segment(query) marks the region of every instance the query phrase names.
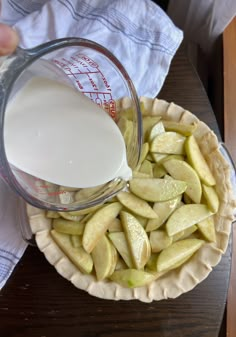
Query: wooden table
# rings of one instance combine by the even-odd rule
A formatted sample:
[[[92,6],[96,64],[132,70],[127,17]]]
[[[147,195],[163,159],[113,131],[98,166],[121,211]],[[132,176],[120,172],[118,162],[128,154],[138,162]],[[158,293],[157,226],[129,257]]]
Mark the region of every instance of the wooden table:
[[[230,270],[231,252],[231,245],[219,264],[206,279],[193,290],[173,300],[165,300],[148,304],[135,301],[113,301],[97,299],[77,289],[59,275],[49,264],[37,248],[29,247],[14,272],[7,284],[0,293],[0,337],[117,337],[125,337],[129,336],[142,337],[218,337],[222,319],[225,308]],[[206,94],[198,77],[182,50],[179,50],[173,61],[170,71],[159,97],[179,104],[197,115],[204,121],[218,134],[218,130],[214,116]]]

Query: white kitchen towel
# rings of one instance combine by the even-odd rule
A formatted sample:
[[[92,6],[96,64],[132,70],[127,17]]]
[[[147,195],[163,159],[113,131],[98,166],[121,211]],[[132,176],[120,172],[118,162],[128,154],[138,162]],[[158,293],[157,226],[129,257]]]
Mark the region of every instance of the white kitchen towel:
[[[137,1],[129,0],[2,0],[1,7],[0,22],[7,23],[14,26],[20,35],[20,45],[24,48],[30,48],[53,39],[67,37],[78,37],[90,39],[102,45],[111,51],[121,62],[130,76],[136,88],[138,95],[153,97],[157,95],[161,88],[168,72],[171,61],[183,38],[182,32],[176,27],[165,13],[152,0],[141,0]],[[0,289],[4,285],[26,248],[26,244],[20,237],[16,219],[15,197],[5,187],[0,189],[1,212],[0,221]]]

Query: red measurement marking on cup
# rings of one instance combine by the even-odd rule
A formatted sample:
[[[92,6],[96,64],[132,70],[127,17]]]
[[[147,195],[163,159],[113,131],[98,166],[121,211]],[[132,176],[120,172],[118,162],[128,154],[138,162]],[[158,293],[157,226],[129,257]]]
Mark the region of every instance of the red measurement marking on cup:
[[[53,59],[53,62],[65,72],[65,73],[72,81],[79,90],[104,109],[116,121],[116,106],[115,102],[112,97],[112,91],[108,80],[103,73],[96,62],[86,55],[79,53],[67,58],[63,58]]]

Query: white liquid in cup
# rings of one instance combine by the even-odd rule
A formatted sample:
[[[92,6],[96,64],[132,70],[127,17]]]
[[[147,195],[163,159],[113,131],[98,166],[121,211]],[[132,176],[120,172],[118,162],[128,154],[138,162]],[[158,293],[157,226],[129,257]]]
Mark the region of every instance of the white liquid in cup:
[[[119,176],[127,181],[132,176],[132,172],[127,163],[125,143],[119,128],[108,114],[83,94],[69,86],[45,78],[35,77],[28,82],[16,95],[8,105],[6,111],[4,131],[5,148],[8,161],[19,169],[38,178],[63,186],[85,188],[99,185],[107,182]]]

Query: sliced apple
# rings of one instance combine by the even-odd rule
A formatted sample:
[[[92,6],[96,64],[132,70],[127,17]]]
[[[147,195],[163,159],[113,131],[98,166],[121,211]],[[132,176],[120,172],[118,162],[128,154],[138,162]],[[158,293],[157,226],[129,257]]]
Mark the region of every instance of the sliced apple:
[[[81,220],[83,217],[83,215],[77,215],[71,214],[68,212],[58,212],[59,216],[60,216],[65,219],[68,220],[77,222]]]
[[[200,180],[197,173],[196,172],[188,163],[182,160],[174,159],[170,159],[166,161],[164,161],[163,165],[164,167],[171,176],[175,179],[185,181],[187,184],[187,188],[185,192],[193,201],[195,203],[200,203],[202,194],[202,188]]]
[[[145,270],[148,271],[152,272],[156,272],[157,259],[159,254],[153,253],[152,253],[148,261],[147,262],[146,267],[145,265]]]
[[[97,186],[88,188],[84,188],[78,191],[75,195],[75,200],[85,200],[89,199],[89,198],[97,193],[101,190],[102,186]],[[81,210],[73,212],[73,213],[77,215],[86,214],[90,212],[92,207],[90,208],[85,210]],[[95,207],[97,207],[96,205]],[[87,213],[84,213],[85,212]]]
[[[91,214],[93,212],[99,209],[100,207],[101,209],[101,205],[96,205],[98,206],[95,206],[88,208],[80,210],[75,211],[71,211],[67,213],[72,216],[77,217],[77,216],[82,218],[83,215]]]
[[[147,235],[143,227],[142,226],[133,215],[127,212],[123,211],[120,214],[121,220],[126,236],[130,249],[133,259],[134,264],[137,269],[140,269],[144,267],[149,258],[151,253],[151,249],[149,240]]]
[[[161,117],[159,116],[146,116],[144,117],[143,118],[143,138],[144,142],[148,141],[149,134],[151,129],[154,125],[160,121]]]
[[[149,178],[145,179],[139,178],[135,178],[129,181],[129,185],[131,192],[132,192],[139,197],[145,200],[153,202],[164,201],[168,200],[173,199],[184,192],[187,187],[187,182],[172,179],[168,180],[167,179]]]
[[[146,231],[149,232],[157,229],[163,225],[168,218],[174,211],[179,205],[181,201],[181,196],[179,196],[171,200],[160,202],[155,203],[153,207],[153,209],[156,213],[157,215],[157,219],[152,219],[148,220],[146,227]]]
[[[155,230],[157,231],[152,231],[149,238],[151,247],[152,253],[157,253],[161,251],[166,248],[172,244],[172,237],[169,237],[165,231],[163,230]]]
[[[146,158],[147,155],[149,151],[149,143],[147,142],[143,144],[142,145],[140,157],[139,164],[143,164],[142,163]]]
[[[74,221],[67,220],[60,218],[56,219],[53,219],[52,226],[57,232],[74,235],[81,235],[83,234],[85,225],[83,223]]]
[[[98,281],[102,280],[108,276],[112,267],[113,267],[114,262],[113,257],[112,245],[108,238],[104,235],[99,239],[99,240],[91,253],[93,261],[97,279]]]
[[[81,247],[76,248],[72,246],[71,239],[70,241],[70,236],[67,234],[60,233],[55,230],[51,230],[51,235],[57,244],[65,254],[74,264],[77,267],[84,273],[91,273],[91,272],[93,268],[93,261],[90,255]]]
[[[153,177],[153,170],[151,162],[147,160],[144,160],[139,169],[139,172],[147,174],[149,177]]]
[[[74,246],[72,247],[79,248],[77,247],[82,247],[82,235],[71,235],[70,237],[72,245]]]
[[[123,191],[122,191],[118,193],[117,197],[121,204],[123,205],[133,213],[141,216],[144,217],[154,219],[152,218],[157,218],[157,214],[155,213],[151,207],[147,202],[131,193]]]
[[[58,218],[61,216],[57,213],[59,212],[53,211],[47,211],[46,213],[46,217],[51,219]]]
[[[108,230],[110,232],[119,232],[123,231],[123,230],[120,219],[116,218],[114,218],[109,225]]]
[[[219,207],[219,198],[214,187],[205,185],[206,184],[202,184],[203,194],[207,203],[207,205],[212,212],[215,213],[218,211]]]
[[[142,172],[137,171],[133,171],[132,177],[135,178],[141,178],[145,179],[146,178],[150,178],[150,175],[147,174]]]
[[[168,157],[168,154],[163,154],[159,153],[151,152],[152,160],[153,158],[154,162],[158,163],[162,163],[163,160]]]
[[[173,242],[184,239],[188,237],[196,231],[197,231],[198,228],[197,225],[193,225],[193,226],[186,228],[186,229],[179,232],[173,236],[172,235]]]
[[[165,129],[163,124],[162,121],[160,121],[153,126],[152,127],[149,133],[148,141],[151,142],[155,137],[161,133],[165,132]]]
[[[216,242],[216,234],[214,222],[213,216],[211,216],[204,220],[203,220],[197,224],[197,226],[199,230],[205,239],[211,242]]]
[[[185,146],[184,146],[186,138],[178,133],[170,131],[164,133],[162,133],[156,136],[152,141],[150,145],[150,151],[153,152],[168,154],[185,154]]]
[[[120,129],[121,132],[123,136],[126,146],[129,146],[130,142],[131,144],[133,133],[133,121],[127,119],[123,117],[121,117],[118,122],[117,124]]]
[[[183,230],[184,230],[196,224],[210,216],[212,213],[206,205],[200,204],[187,204],[189,205],[184,205],[176,209],[171,215],[168,219],[166,225],[167,235],[172,236]]]
[[[189,258],[203,245],[204,241],[199,239],[187,239],[179,241],[178,241],[174,243],[170,246],[163,250],[162,250],[157,259],[157,271],[160,272],[174,268],[176,268],[176,266],[179,266],[179,262],[183,263],[184,262]]]
[[[216,184],[216,182],[214,176],[213,176],[207,163],[201,152],[197,142],[194,136],[192,135],[186,139],[185,146],[185,148],[188,160],[191,165],[195,170],[199,176],[203,183],[204,183],[209,186],[212,186]]]
[[[108,277],[113,274],[114,270],[115,271],[118,259],[118,253],[115,247],[111,241],[110,241],[112,256],[112,261],[108,275]]]
[[[166,131],[172,131],[177,132],[185,136],[189,136],[193,134],[193,133],[196,129],[197,128],[197,124],[185,124],[177,122],[171,121],[163,120],[163,124],[165,128]]]
[[[165,176],[167,172],[163,166],[162,164],[156,163],[155,164],[153,168],[153,177],[156,178],[161,178]]]
[[[134,266],[130,250],[126,237],[124,232],[111,232],[113,233],[109,233],[108,236],[116,248],[118,252],[121,256],[126,264],[129,268],[133,268]]]
[[[96,245],[100,238],[101,238],[108,228],[112,220],[117,217],[123,206],[118,202],[115,202],[104,206],[94,213],[93,215],[88,221],[85,226],[83,237],[82,241],[84,249],[89,253],[91,252]]]
[[[130,269],[123,269],[121,270],[116,270],[110,277],[111,280],[119,284],[124,287],[132,288],[141,287],[146,285],[150,283],[154,280],[155,280],[155,276],[153,274],[146,272],[142,270]]]

